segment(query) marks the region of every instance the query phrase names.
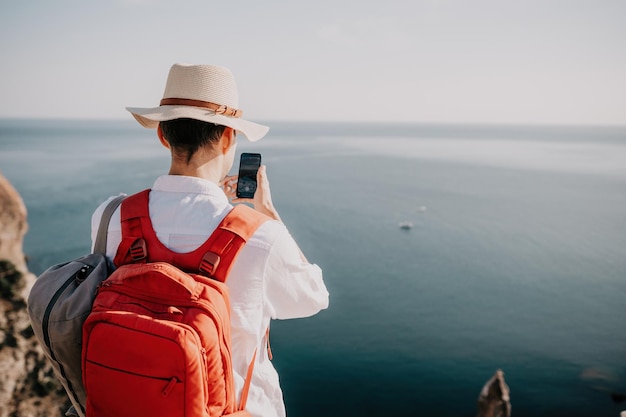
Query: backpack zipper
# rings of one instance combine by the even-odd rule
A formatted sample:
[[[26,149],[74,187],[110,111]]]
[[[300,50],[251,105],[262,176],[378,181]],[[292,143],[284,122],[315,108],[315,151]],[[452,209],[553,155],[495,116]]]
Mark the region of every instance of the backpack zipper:
[[[99,286],[99,291],[112,291],[124,295],[129,295],[145,301],[157,303],[162,303],[165,299],[164,297],[152,296],[143,292],[128,287],[120,288],[124,283],[111,282],[105,279]],[[167,302],[176,305],[187,307],[200,307],[205,310],[210,312],[213,316],[217,316],[215,309],[211,304],[204,301],[196,297],[197,298],[187,299],[167,299]],[[225,322],[220,324],[225,325]]]
[[[165,300],[161,297],[152,297],[148,294],[127,287],[125,288],[120,288],[124,283],[111,282],[105,279],[99,286],[99,291],[112,291],[124,295],[129,295],[145,301],[161,303]],[[175,305],[187,307],[199,307],[210,313],[210,315],[214,320],[218,317],[222,318],[216,311],[213,305],[199,298],[190,300],[188,299],[169,299],[168,302]],[[230,322],[227,323],[222,320],[221,327],[230,326]],[[220,338],[224,341],[224,334],[219,334]]]
[[[165,388],[163,389],[161,393],[164,397],[168,396],[171,391],[174,387],[178,380],[176,377],[172,377],[169,381]]]

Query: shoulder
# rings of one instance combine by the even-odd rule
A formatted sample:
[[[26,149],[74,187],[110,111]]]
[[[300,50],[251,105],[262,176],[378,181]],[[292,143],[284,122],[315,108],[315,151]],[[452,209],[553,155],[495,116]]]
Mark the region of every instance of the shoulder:
[[[254,246],[269,249],[277,240],[285,237],[288,233],[285,227],[282,223],[263,214],[244,204],[240,204],[235,206],[228,214],[222,223],[225,228],[237,231],[239,235],[245,238],[247,242],[247,246]]]
[[[262,223],[251,237],[248,243],[251,245],[269,248],[275,245],[278,241],[291,238],[287,229],[284,224],[276,220],[268,219]]]
[[[104,212],[110,203],[115,199],[121,196],[123,196],[126,194],[118,194],[120,195],[110,197],[102,202],[94,211],[92,215],[91,222],[92,233],[96,232],[100,224]],[[113,214],[111,218],[110,225],[112,226],[118,224],[118,230],[119,226],[120,211],[119,206]],[[113,221],[117,218],[117,222]]]

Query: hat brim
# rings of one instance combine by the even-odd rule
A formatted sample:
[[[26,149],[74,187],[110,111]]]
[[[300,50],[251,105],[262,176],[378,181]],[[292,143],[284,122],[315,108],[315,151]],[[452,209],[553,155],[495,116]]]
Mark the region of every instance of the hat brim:
[[[269,127],[239,118],[235,118],[217,114],[210,110],[203,108],[188,106],[171,105],[152,108],[140,108],[128,107],[126,108],[135,118],[141,125],[147,128],[157,128],[159,122],[183,118],[189,118],[217,124],[232,128],[243,134],[249,141],[254,142],[259,140],[267,134]]]

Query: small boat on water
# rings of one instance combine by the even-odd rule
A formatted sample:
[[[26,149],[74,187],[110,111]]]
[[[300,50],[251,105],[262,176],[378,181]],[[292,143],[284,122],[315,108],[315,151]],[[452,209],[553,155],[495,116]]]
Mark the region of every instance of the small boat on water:
[[[400,229],[407,230],[411,230],[409,229],[413,228],[413,223],[409,221],[403,221],[405,222],[400,222],[399,225]]]

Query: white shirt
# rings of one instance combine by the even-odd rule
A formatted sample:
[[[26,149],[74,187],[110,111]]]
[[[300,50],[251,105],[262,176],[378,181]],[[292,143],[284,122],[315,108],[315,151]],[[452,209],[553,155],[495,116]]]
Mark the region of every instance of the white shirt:
[[[271,319],[287,319],[311,316],[328,306],[328,292],[323,282],[321,269],[317,265],[305,263],[302,259],[297,245],[281,222],[271,220],[262,224],[242,249],[232,268],[227,284],[230,290],[232,338],[232,356],[235,385],[239,397],[254,350],[258,349],[257,358],[246,407],[253,416],[285,416],[285,409],[277,372],[269,359],[264,343],[264,337]],[[222,189],[216,184],[201,178],[164,175],[157,179],[150,194],[149,205],[150,218],[158,238],[165,246],[176,252],[189,252],[200,246],[210,235],[232,207]],[[120,208],[111,217],[107,238],[107,257],[114,258],[121,239]],[[101,216],[111,197],[97,208],[92,217],[92,242],[94,242]]]

